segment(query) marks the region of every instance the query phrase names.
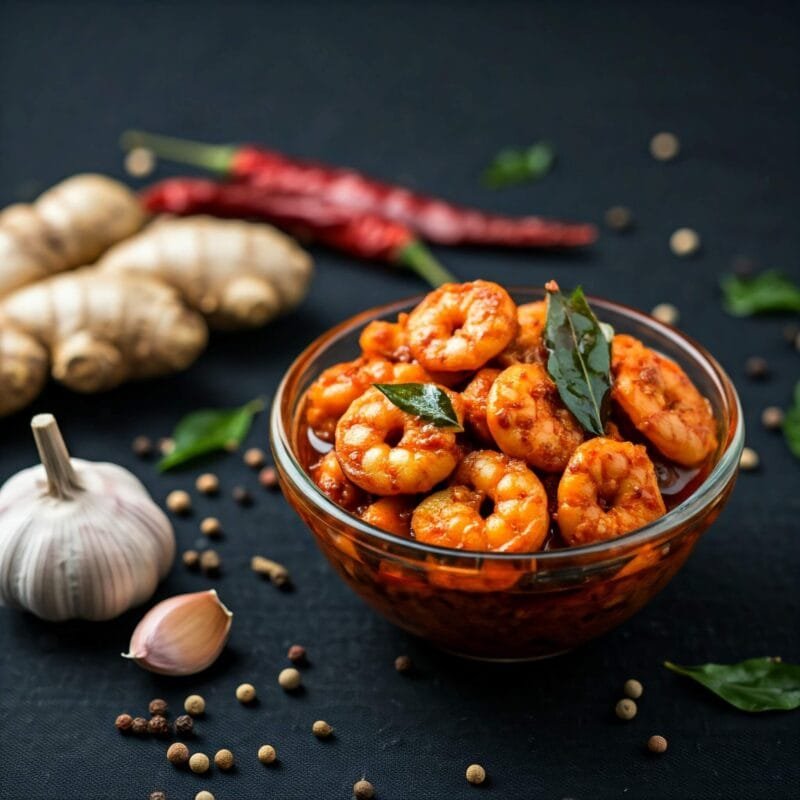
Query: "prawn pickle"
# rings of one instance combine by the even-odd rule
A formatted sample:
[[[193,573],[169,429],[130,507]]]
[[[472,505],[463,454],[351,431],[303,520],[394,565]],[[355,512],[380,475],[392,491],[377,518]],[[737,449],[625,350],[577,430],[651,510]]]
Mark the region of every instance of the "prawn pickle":
[[[439,547],[470,551],[521,554],[562,547],[577,547],[620,537],[654,521],[683,499],[673,486],[695,487],[718,446],[717,425],[710,405],[679,365],[629,335],[617,333],[611,343],[611,403],[603,437],[587,432],[564,403],[547,367],[549,353],[544,340],[548,304],[542,300],[517,307],[506,290],[494,282],[480,280],[445,285],[427,295],[410,313],[368,323],[359,336],[360,353],[354,360],[330,366],[307,390],[302,411],[305,429],[317,457],[306,461],[310,477],[330,500],[365,522],[391,534]],[[445,421],[399,399],[385,384],[433,384],[439,396],[449,401],[450,413]]]

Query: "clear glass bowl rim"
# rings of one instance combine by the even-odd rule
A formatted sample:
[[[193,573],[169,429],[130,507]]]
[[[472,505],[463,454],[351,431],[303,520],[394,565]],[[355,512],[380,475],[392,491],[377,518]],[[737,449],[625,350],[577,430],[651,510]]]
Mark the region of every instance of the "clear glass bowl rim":
[[[632,549],[678,530],[701,513],[716,499],[736,473],[744,440],[744,427],[741,404],[733,382],[713,356],[691,337],[635,308],[591,295],[586,297],[595,309],[605,309],[628,317],[649,328],[691,354],[696,362],[714,378],[727,406],[728,417],[735,419],[735,430],[725,430],[727,441],[725,449],[704,482],[685,500],[662,517],[624,536],[589,545],[526,553],[500,553],[451,549],[429,545],[389,533],[366,523],[342,509],[322,493],[299,462],[291,446],[291,434],[284,426],[281,412],[287,388],[297,370],[325,350],[327,346],[360,328],[370,321],[406,311],[421,301],[424,295],[417,295],[366,310],[348,318],[312,341],[296,358],[285,373],[273,400],[270,422],[270,432],[277,463],[315,507],[334,518],[344,526],[359,532],[368,541],[374,539],[401,549],[406,553],[417,552],[421,557],[434,556],[446,559],[451,564],[461,558],[472,563],[478,558],[482,561],[510,562],[534,558],[543,566],[584,556],[616,555],[621,547]],[[532,300],[543,298],[545,290],[531,287],[505,287],[512,296],[527,295]],[[295,419],[293,406],[290,418]]]

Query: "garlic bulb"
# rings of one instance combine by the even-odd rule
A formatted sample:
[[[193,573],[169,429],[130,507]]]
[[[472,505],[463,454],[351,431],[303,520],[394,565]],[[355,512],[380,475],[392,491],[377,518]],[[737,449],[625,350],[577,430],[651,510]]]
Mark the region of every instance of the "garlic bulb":
[[[149,599],[174,560],[175,540],[171,524],[137,478],[118,465],[70,459],[56,421],[50,413],[34,416],[31,425],[42,465],[28,468],[11,477],[0,490],[0,603],[29,610],[43,619],[56,621],[74,618],[105,621]]]
[[[189,675],[202,671],[214,662],[224,647],[229,634],[233,615],[219,599],[214,589],[205,591],[175,596],[161,602],[148,611],[134,630],[127,653],[122,657],[130,658],[149,671],[169,675]]]

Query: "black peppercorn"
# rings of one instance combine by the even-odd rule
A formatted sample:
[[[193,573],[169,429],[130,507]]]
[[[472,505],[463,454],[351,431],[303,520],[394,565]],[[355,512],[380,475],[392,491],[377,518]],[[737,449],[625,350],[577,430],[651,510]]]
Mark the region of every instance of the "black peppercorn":
[[[402,673],[406,673],[410,671],[412,667],[412,663],[410,657],[406,655],[399,655],[395,660],[394,664],[396,671]]]
[[[149,712],[152,716],[166,716],[168,706],[166,701],[157,697],[151,701],[148,708]]]
[[[147,730],[150,734],[163,737],[170,735],[170,727],[165,717],[159,715],[151,717],[147,724]]]
[[[146,436],[137,436],[132,443],[132,449],[135,455],[139,456],[141,458],[145,458],[151,455],[154,449],[152,441]]]
[[[235,486],[232,492],[233,499],[240,505],[244,506],[248,506],[252,504],[252,496],[248,490],[241,486]]]
[[[745,372],[749,378],[757,380],[766,378],[769,374],[769,367],[766,359],[760,356],[751,356],[745,363]]]
[[[128,732],[131,730],[133,723],[133,718],[128,714],[124,713],[119,715],[118,715],[115,721],[115,726],[119,731],[124,732]]]
[[[167,800],[165,792],[158,790],[150,793],[149,800]]]
[[[191,716],[186,714],[177,717],[174,722],[176,733],[183,735],[190,735],[193,731],[193,720]]]
[[[135,717],[132,722],[131,729],[134,734],[141,735],[145,735],[148,731],[148,724],[147,720],[141,717]]]

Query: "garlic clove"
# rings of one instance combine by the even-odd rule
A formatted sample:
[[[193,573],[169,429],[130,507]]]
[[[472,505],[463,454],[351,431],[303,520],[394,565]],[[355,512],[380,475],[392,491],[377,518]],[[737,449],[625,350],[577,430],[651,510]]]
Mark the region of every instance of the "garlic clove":
[[[122,653],[123,657],[132,659],[145,669],[155,673],[178,676],[195,674],[207,668],[217,659],[224,647],[230,631],[233,615],[220,600],[214,589],[207,591],[178,595],[160,602],[146,613],[133,632],[128,653]]]

